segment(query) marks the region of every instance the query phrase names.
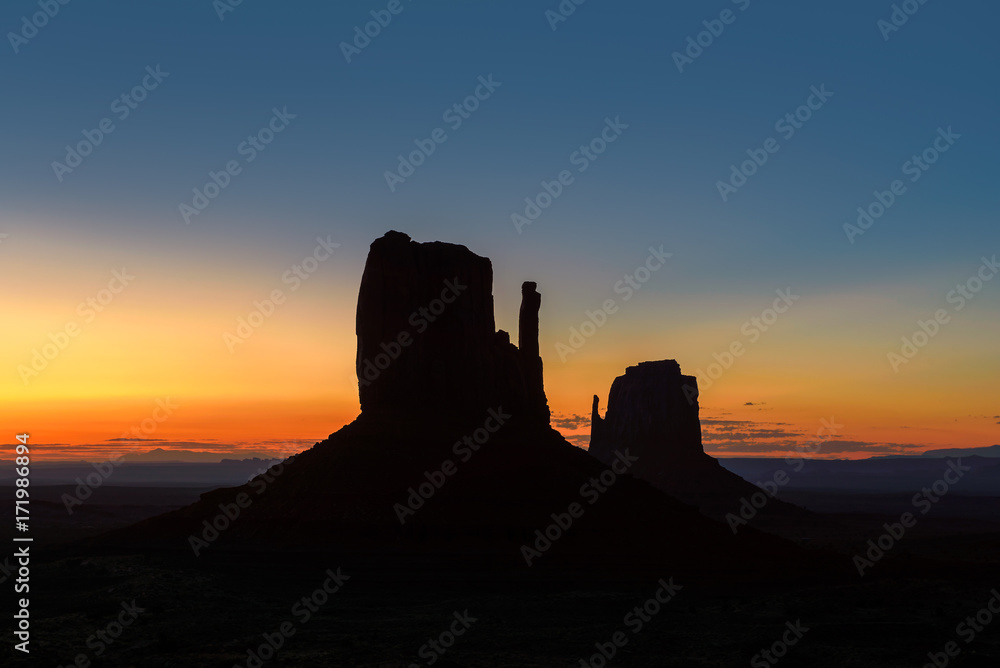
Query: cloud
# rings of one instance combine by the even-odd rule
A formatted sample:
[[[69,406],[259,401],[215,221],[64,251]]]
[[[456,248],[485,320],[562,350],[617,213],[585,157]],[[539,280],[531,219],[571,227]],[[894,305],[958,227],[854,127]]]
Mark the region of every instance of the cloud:
[[[792,441],[785,441],[777,443],[771,443],[764,445],[752,442],[724,442],[711,445],[711,447],[706,447],[707,453],[715,455],[736,453],[743,454],[766,454],[783,453],[794,454],[794,448],[797,443]]]
[[[44,444],[35,441],[34,445],[36,446],[43,445],[47,448],[54,447],[72,447],[67,444],[63,443],[44,443]],[[15,448],[20,442],[16,443],[9,444],[10,448]],[[33,444],[29,441],[28,445],[30,446]]]
[[[742,404],[745,406],[761,406],[766,405],[766,402],[755,402],[749,401]]]
[[[918,454],[927,446],[881,442],[872,442],[849,440],[832,440],[823,442],[815,453],[803,452],[803,456],[841,455],[855,453],[862,453],[869,455]],[[753,454],[771,456],[781,455],[798,456],[799,452],[795,449],[802,443],[788,440],[766,444],[742,442],[726,442],[712,445],[712,453],[722,455],[737,453],[748,455]],[[814,444],[807,446],[814,449]]]
[[[785,429],[791,425],[787,423],[746,420],[728,420],[706,419],[701,421],[703,427],[702,432],[702,440],[706,443],[731,443],[756,442],[759,449],[761,442],[771,441],[775,439],[785,439],[795,443],[804,434],[796,429]],[[768,446],[775,445],[768,442]]]
[[[926,445],[893,443],[885,442],[870,442],[846,440],[833,440],[822,443],[822,453],[839,453],[862,452],[874,454],[917,454],[926,449]]]
[[[853,454],[866,455],[918,454],[926,449],[926,445],[907,443],[873,442],[842,439],[823,431],[815,431],[785,422],[776,422],[752,420],[735,420],[708,418],[702,421],[702,440],[708,452],[721,455],[765,456],[796,455],[799,448],[805,456],[841,456]]]
[[[729,431],[723,430],[714,432],[703,433],[702,438],[703,442],[716,442],[735,441],[739,442],[750,441],[757,441],[763,439],[771,439],[801,435],[801,432],[777,429],[749,429],[744,431]]]
[[[800,427],[787,422],[707,417],[700,420],[702,428],[702,441],[708,454],[727,456],[797,456],[799,449],[806,457],[843,456],[854,454],[869,456],[878,455],[919,454],[928,448],[926,444],[879,442],[840,439],[822,440],[837,436],[823,431],[804,430]],[[553,426],[571,430],[587,427],[590,422],[589,416],[577,415],[553,417]],[[566,439],[579,447],[588,447],[589,437],[583,434],[574,435],[565,434]],[[763,402],[748,402],[744,405],[760,406]]]
[[[552,421],[553,426],[557,429],[561,429],[576,430],[590,427],[591,419],[590,415],[571,414],[567,415],[562,415],[558,417],[553,416]]]
[[[115,438],[101,443],[67,444],[46,444],[45,461],[103,461],[119,455],[131,456],[145,454],[155,449],[167,454],[179,451],[186,451],[223,458],[237,459],[258,457],[263,458],[285,457],[309,448],[317,442],[315,439],[294,439],[252,442],[204,442],[170,441],[159,439],[139,439]]]

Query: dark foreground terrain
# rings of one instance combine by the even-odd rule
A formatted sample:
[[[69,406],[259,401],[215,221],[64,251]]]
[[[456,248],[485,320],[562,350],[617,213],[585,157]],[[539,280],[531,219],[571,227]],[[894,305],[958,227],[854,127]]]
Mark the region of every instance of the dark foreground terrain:
[[[1000,534],[990,533],[953,534],[930,527],[907,537],[863,577],[815,577],[777,584],[763,580],[734,586],[705,578],[686,580],[662,572],[663,583],[676,586],[671,596],[654,577],[623,572],[546,570],[542,564],[520,570],[472,570],[465,563],[411,559],[402,567],[398,560],[356,554],[338,557],[319,551],[296,554],[250,554],[208,550],[196,559],[190,551],[116,552],[73,544],[42,544],[34,553],[31,576],[32,656],[25,658],[4,642],[3,665],[89,666],[379,666],[574,666],[589,665],[677,667],[751,666],[920,667],[952,641],[961,653],[943,666],[1000,666],[1000,614],[982,613],[1000,585]],[[860,536],[892,516],[828,516],[848,524],[850,534]],[[616,635],[623,645],[606,665],[600,661],[597,644],[609,651]],[[831,536],[826,540],[850,555],[856,542]],[[134,520],[134,493],[119,511]],[[979,631],[962,620],[980,613]],[[636,614],[633,609],[647,605],[652,613]],[[280,649],[271,657],[267,637]],[[659,593],[668,603],[649,603]],[[271,658],[258,663],[250,653]],[[319,594],[325,584],[336,593]],[[774,651],[769,663],[762,650]],[[115,505],[103,509],[114,516]]]
[[[761,585],[723,592],[709,583],[680,583],[682,589],[647,622],[626,615],[655,595],[658,584],[589,585],[587,573],[560,583],[526,582],[514,585],[491,582],[487,573],[473,583],[459,581],[457,573],[377,573],[313,558],[290,561],[254,560],[208,560],[184,564],[161,556],[127,555],[83,558],[66,556],[37,568],[36,621],[31,663],[16,659],[4,665],[70,665],[82,653],[95,666],[248,666],[250,648],[257,651],[287,623],[294,631],[266,666],[388,666],[431,665],[428,642],[448,632],[457,616],[464,617],[461,634],[433,666],[577,666],[596,652],[595,643],[608,644],[617,632],[628,640],[610,665],[664,667],[769,665],[753,658],[784,636],[789,624],[805,631],[779,662],[784,666],[919,666],[953,639],[963,646],[955,666],[996,666],[1000,660],[1000,631],[989,626],[968,645],[956,633],[956,625],[985,606],[991,595],[987,580],[951,577],[946,580],[874,580],[834,587],[804,586],[793,591]],[[294,605],[323,586],[327,566],[350,578],[306,619],[306,607]],[[131,602],[143,610],[110,646],[88,638],[113,623]]]

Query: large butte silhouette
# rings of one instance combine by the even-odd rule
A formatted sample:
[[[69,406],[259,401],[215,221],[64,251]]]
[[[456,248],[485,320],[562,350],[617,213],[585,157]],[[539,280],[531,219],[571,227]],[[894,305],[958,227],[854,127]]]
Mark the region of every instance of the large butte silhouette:
[[[195,504],[107,535],[100,542],[109,545],[189,549],[191,539],[214,535],[205,526],[243,495],[251,501],[200,553],[253,550],[321,550],[375,563],[486,566],[491,574],[588,570],[592,577],[613,578],[680,575],[733,579],[785,576],[812,568],[817,561],[791,542],[747,528],[738,533],[622,470],[631,453],[603,451],[618,462],[618,474],[550,428],[538,344],[538,314],[542,299],[534,283],[523,283],[517,346],[506,332],[495,330],[491,261],[458,244],[413,242],[405,233],[389,232],[372,243],[361,282],[357,310],[357,365],[361,413],[354,421],[285,464],[243,486],[209,491]],[[572,503],[582,510],[565,529],[553,525],[566,522]]]

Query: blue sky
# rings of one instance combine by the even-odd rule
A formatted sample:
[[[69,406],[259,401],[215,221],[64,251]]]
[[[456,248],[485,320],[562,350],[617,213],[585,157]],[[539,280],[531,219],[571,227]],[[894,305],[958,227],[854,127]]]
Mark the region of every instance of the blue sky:
[[[37,0],[3,3],[0,87],[5,93],[0,189],[0,231],[16,265],[15,285],[25,285],[27,267],[50,269],[69,263],[161,262],[167,275],[188,276],[280,270],[327,234],[343,245],[343,258],[329,268],[326,284],[354,296],[369,242],[391,228],[419,239],[460,242],[495,260],[499,322],[511,329],[520,280],[537,279],[547,300],[542,327],[560,333],[602,299],[620,276],[640,264],[652,244],[674,253],[668,272],[645,289],[658,297],[657,327],[737,304],[730,320],[736,325],[766,304],[775,289],[791,285],[809,295],[890,295],[892,305],[884,349],[902,333],[1000,246],[997,218],[999,135],[996,130],[997,5],[984,0],[928,1],[886,40],[877,23],[893,14],[893,3],[850,0],[835,3],[695,1],[617,3],[587,0],[553,30],[545,12],[558,10],[559,2],[400,0],[402,9],[348,64],[340,47],[389,2],[269,2],[245,0],[221,18],[213,1],[120,3],[73,0],[14,51],[9,33],[22,31],[22,17],[40,12]],[[866,233],[849,243],[842,227],[901,175],[902,164],[933,143],[940,127],[962,136]],[[266,126],[275,107],[296,117],[188,226],[177,209],[238,153],[240,143]],[[599,135],[608,117],[629,127],[520,235],[509,218],[571,163],[572,153]],[[169,75],[60,183],[51,165],[111,113],[111,104],[157,66]],[[383,175],[444,123],[442,112],[475,92],[480,76],[501,84],[394,193]],[[718,195],[717,182],[774,136],[781,147],[727,202]],[[788,140],[780,138],[774,123],[806,102],[812,88],[825,86],[834,95]],[[735,19],[680,73],[673,58],[725,11]],[[999,289],[980,299],[980,314],[996,314]],[[848,300],[833,317],[838,323],[863,314]]]
[[[346,242],[362,244],[390,227],[406,228],[416,236],[452,239],[506,254],[570,263],[589,256],[628,266],[632,247],[666,240],[695,266],[713,266],[690,287],[729,284],[736,273],[745,287],[801,272],[820,289],[832,279],[848,285],[962,262],[995,235],[995,133],[996,6],[986,2],[926,3],[887,43],[875,23],[891,14],[891,5],[871,2],[807,3],[722,2],[610,3],[589,0],[553,32],[544,14],[555,2],[402,3],[403,11],[348,65],[339,48],[382,2],[242,3],[220,21],[211,1],[183,3],[69,3],[16,54],[8,47],[0,82],[8,94],[3,180],[5,213],[69,224],[84,217],[94,237],[184,245],[194,235],[202,244],[237,234],[251,243],[279,249],[291,230],[336,231]],[[194,231],[178,226],[177,204],[231,157],[240,141],[265,123],[275,105],[299,115],[292,127],[201,216]],[[953,126],[963,139],[872,231],[849,246],[841,227],[877,188],[885,189],[909,156],[929,144],[939,126]],[[560,170],[576,147],[594,137],[606,116],[619,116],[631,127],[524,235],[515,235],[508,216]],[[812,85],[827,85],[833,98],[729,202],[722,202],[714,185],[746,151],[774,135],[774,121],[804,102]],[[145,66],[158,64],[170,75],[79,169],[58,183],[50,166],[81,133],[109,115],[109,102],[141,81]],[[382,174],[419,139],[442,125],[441,112],[473,91],[478,76],[490,74],[503,84],[395,194],[388,191]],[[681,74],[670,56],[728,7],[737,19]],[[6,2],[0,25],[14,31],[36,3]]]

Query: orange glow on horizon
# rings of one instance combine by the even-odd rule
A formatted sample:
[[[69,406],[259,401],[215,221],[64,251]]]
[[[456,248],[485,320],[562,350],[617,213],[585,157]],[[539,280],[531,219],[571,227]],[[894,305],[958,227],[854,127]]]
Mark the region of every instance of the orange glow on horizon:
[[[245,341],[232,346],[225,338],[274,288],[281,288],[281,263],[268,272],[247,267],[202,267],[178,278],[162,258],[132,255],[135,280],[92,317],[82,304],[101,294],[123,262],[107,260],[107,272],[63,256],[52,271],[31,281],[30,254],[13,257],[3,270],[16,276],[17,289],[4,294],[2,308],[13,318],[0,334],[0,361],[7,372],[0,381],[0,442],[13,443],[15,434],[28,432],[50,458],[71,458],[119,446],[113,441],[138,426],[143,445],[199,444],[190,448],[274,451],[280,441],[320,441],[358,415],[355,314],[359,270],[357,261],[331,265],[283,302]],[[586,446],[592,395],[599,395],[603,412],[612,380],[639,361],[672,358],[700,382],[705,450],[718,456],[783,455],[816,434],[824,418],[843,425],[841,434],[815,456],[844,458],[952,447],[985,447],[1000,442],[994,389],[1000,361],[991,332],[996,329],[992,314],[984,310],[962,313],[935,342],[896,373],[885,358],[926,309],[916,306],[902,318],[888,315],[894,305],[876,293],[819,295],[803,300],[754,342],[741,333],[741,323],[769,298],[758,304],[730,297],[649,293],[622,307],[595,336],[562,361],[556,349],[583,316],[557,299],[543,301],[540,345],[545,367],[545,386],[554,418],[570,421],[561,429],[575,445]],[[142,430],[165,399],[179,406],[150,433]],[[497,319],[509,330],[517,308],[506,292]],[[745,353],[721,365],[734,340],[744,343]],[[103,246],[93,252],[119,257]]]

